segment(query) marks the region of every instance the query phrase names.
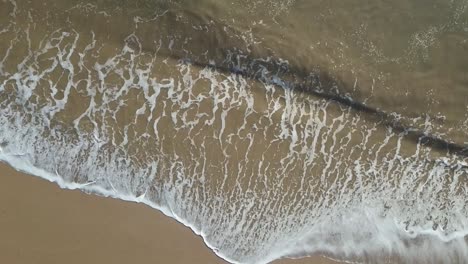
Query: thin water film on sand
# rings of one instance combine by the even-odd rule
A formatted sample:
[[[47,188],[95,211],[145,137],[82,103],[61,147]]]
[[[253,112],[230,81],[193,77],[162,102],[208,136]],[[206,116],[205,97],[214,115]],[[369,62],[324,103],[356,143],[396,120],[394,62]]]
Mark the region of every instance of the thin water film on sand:
[[[57,182],[63,187],[146,203],[190,226],[220,256],[235,263],[265,263],[284,256],[303,256],[320,253],[344,259],[367,257],[398,256],[402,262],[463,262],[468,260],[465,238],[467,232],[468,116],[468,3],[464,1],[392,1],[391,5],[383,1],[199,1],[195,4],[190,1],[43,1],[1,0],[0,8],[0,158],[21,169]]]

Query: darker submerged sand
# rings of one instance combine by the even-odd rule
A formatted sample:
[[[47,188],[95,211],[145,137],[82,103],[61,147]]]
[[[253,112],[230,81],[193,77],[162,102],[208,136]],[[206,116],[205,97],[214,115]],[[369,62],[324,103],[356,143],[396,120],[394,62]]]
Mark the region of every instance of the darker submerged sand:
[[[33,263],[37,264],[64,263],[106,263],[121,264],[134,263],[171,263],[216,264],[227,263],[218,257],[204,244],[202,239],[188,228],[159,212],[144,205],[108,198],[85,194],[77,190],[64,190],[52,183],[19,172],[0,162],[0,263]],[[278,260],[275,264],[335,263],[320,257],[297,260]]]

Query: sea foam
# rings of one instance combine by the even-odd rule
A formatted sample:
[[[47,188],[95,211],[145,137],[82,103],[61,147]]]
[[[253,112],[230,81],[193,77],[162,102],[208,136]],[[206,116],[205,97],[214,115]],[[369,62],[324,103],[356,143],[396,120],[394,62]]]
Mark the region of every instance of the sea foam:
[[[332,88],[320,86],[321,75],[310,74],[316,82],[304,82],[289,66],[287,61],[266,56],[255,57],[233,48],[224,50],[220,58],[180,52],[190,43],[199,48],[191,37],[177,39],[164,34],[149,45],[144,42],[146,31],[139,32],[146,22],[154,29],[166,28],[169,20],[178,29],[192,28],[177,23],[177,16],[170,12],[162,12],[150,20],[138,19],[133,33],[114,43],[92,31],[76,28],[52,28],[45,34],[36,34],[29,21],[35,19],[15,9],[13,17],[19,22],[5,27],[6,37],[12,44],[1,60],[0,83],[0,159],[20,170],[56,183],[61,187],[146,204],[190,227],[218,255],[232,263],[266,263],[278,258],[324,254],[347,259],[398,256],[404,262],[459,262],[468,259],[465,239],[468,222],[466,179],[468,172],[465,156],[426,144],[421,138],[414,138],[414,128],[401,129],[381,121],[382,112],[363,111],[367,106],[337,92],[327,94],[322,91]],[[206,28],[217,32],[231,32],[227,39],[250,47],[249,32],[233,34],[233,28]],[[90,6],[80,6],[64,12],[65,18],[74,19],[73,12],[85,12],[108,20],[113,14],[97,12]],[[425,137],[437,125],[426,121]],[[13,50],[20,43],[26,44],[23,50]]]

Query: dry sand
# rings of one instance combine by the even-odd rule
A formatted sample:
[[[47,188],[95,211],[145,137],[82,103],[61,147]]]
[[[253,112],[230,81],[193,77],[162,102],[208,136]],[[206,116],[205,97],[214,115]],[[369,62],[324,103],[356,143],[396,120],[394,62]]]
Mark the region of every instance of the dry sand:
[[[23,264],[85,263],[140,264],[149,263],[194,264],[227,263],[215,255],[203,242],[201,238],[197,236],[188,228],[159,212],[144,205],[85,194],[77,190],[64,190],[52,183],[16,171],[7,165],[0,163],[0,263]],[[280,260],[273,263],[278,264],[335,263],[321,257],[297,260]]]

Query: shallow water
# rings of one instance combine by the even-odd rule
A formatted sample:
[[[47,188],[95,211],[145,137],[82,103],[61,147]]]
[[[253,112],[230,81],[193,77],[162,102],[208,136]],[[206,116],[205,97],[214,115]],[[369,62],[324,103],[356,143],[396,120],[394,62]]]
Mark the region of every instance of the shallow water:
[[[345,259],[364,258],[372,263],[386,256],[398,256],[401,262],[467,262],[468,254],[465,238],[468,230],[467,190],[468,158],[468,1],[462,1],[327,1],[189,1],[25,1],[1,0],[0,5],[0,157],[18,168],[58,182],[61,186],[146,203],[192,227],[219,256],[236,263],[265,263],[284,256],[303,256],[319,253]]]

